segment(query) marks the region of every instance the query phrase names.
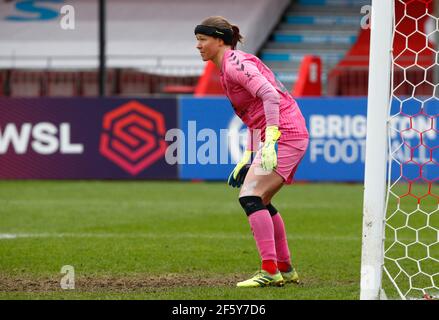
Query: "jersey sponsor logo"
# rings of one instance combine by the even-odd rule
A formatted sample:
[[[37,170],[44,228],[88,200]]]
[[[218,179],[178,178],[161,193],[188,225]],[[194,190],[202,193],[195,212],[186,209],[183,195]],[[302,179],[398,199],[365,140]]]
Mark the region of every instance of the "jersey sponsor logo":
[[[164,156],[166,152],[167,144],[164,138],[166,133],[165,122],[163,114],[151,108],[136,101],[131,101],[105,114],[103,120],[103,131],[101,135],[100,146],[100,153],[125,171],[134,176],[145,170]]]

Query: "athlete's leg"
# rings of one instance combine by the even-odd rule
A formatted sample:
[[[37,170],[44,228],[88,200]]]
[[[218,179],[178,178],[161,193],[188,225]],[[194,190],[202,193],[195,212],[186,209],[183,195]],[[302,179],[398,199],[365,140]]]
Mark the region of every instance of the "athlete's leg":
[[[276,251],[275,234],[273,222],[271,216],[264,203],[269,199],[279,190],[283,183],[283,178],[275,172],[262,172],[259,164],[252,164],[246,177],[240,192],[239,200],[247,215],[256,243],[262,262],[262,269],[272,274],[277,273],[277,258]]]
[[[262,262],[262,271],[249,280],[238,283],[238,287],[254,287],[271,285],[282,286],[284,282],[283,278],[277,268],[277,259],[273,223],[269,212],[264,204],[280,187],[283,183],[283,178],[274,172],[266,174],[258,174],[258,170],[262,170],[258,164],[252,164],[246,177],[240,193],[239,201],[246,213],[251,227]]]
[[[258,152],[248,172],[240,193],[240,201],[250,199],[257,199],[262,202],[261,206],[269,209],[271,201],[284,184],[289,184],[291,183],[298,165],[306,150],[308,139],[301,141],[280,141],[278,147],[278,166],[276,171],[266,172],[261,167],[261,153]],[[271,272],[282,268],[282,274],[288,282],[298,282],[298,275],[292,267],[285,229],[283,221],[279,213],[271,206],[272,215],[268,210],[254,210],[246,211],[251,225],[258,249],[262,259],[262,269]],[[271,260],[275,254],[276,260]]]
[[[280,271],[287,271],[291,265],[290,252],[288,245],[286,232],[284,223],[282,218],[280,214],[276,208],[270,203],[267,206],[267,208],[270,213],[273,224],[274,230],[275,242],[278,267]]]
[[[274,196],[283,187],[283,180],[277,173],[273,172],[267,175],[257,174],[260,173],[260,169],[255,164],[255,168],[249,170],[249,179],[245,181],[240,195],[245,196],[251,194],[255,194],[259,196],[263,199],[263,203],[267,209],[271,217],[271,221],[273,225],[273,231],[276,255],[276,264],[284,279],[284,283],[299,283],[299,277],[295,269],[292,267],[290,251],[288,245],[285,227],[283,220],[279,212],[271,203],[271,201]],[[268,263],[268,269],[270,265],[270,261],[268,260],[269,256],[261,254],[263,269]],[[263,230],[269,230],[268,215],[265,214],[265,222],[262,227]],[[253,233],[258,247],[267,250],[262,244],[258,245],[258,239],[257,234]],[[249,219],[251,225],[253,219]],[[248,183],[247,187],[244,186]]]
[[[276,171],[266,172],[261,167],[260,153],[257,154],[247,174],[240,192],[240,202],[247,214],[262,261],[262,269],[267,271],[272,274],[278,271],[277,264],[278,259],[276,249],[276,234],[283,234],[279,238],[286,238],[283,222],[279,229],[281,230],[275,233],[275,225],[279,220],[273,221],[267,207],[271,200],[282,187],[284,183],[291,183],[290,179],[294,174],[294,170],[304,153],[306,148],[296,148],[287,141],[279,144],[278,155],[278,167]],[[243,286],[247,285],[252,286],[264,280],[258,278],[242,283]],[[286,248],[287,254],[283,253],[279,256],[284,260],[290,260],[288,246]]]
[[[239,197],[252,196],[256,196],[260,197],[265,205],[269,203],[274,195],[282,188],[284,180],[279,174],[274,171],[267,172],[262,169],[259,164],[253,163],[250,168],[245,179],[242,187],[240,191]]]

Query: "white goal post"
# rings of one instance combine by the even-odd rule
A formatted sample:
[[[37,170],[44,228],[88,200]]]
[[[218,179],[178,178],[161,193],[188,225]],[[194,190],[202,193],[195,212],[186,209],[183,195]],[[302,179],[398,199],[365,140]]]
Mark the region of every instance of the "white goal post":
[[[363,210],[363,226],[361,272],[361,286],[360,299],[378,299],[381,287],[384,246],[384,231],[385,209],[387,154],[387,131],[388,107],[390,103],[390,77],[393,21],[393,0],[372,0],[371,29],[367,115],[367,126],[364,193]]]
[[[368,300],[389,298],[412,299],[439,299],[439,132],[438,128],[439,106],[439,47],[439,3],[425,0],[372,0],[368,96],[367,111],[367,127],[364,188],[362,238],[360,299]]]

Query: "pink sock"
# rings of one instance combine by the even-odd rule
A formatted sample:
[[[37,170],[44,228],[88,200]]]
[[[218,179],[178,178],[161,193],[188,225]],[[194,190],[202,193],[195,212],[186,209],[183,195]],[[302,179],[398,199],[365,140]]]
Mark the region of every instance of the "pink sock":
[[[260,210],[253,213],[249,216],[249,221],[256,243],[258,250],[262,260],[277,260],[276,253],[275,241],[274,236],[274,230],[273,223],[268,210],[264,209],[265,210]]]
[[[287,238],[284,223],[281,215],[278,213],[271,217],[273,222],[275,239],[275,244],[277,257],[277,261],[286,263],[290,264],[290,252],[288,246]]]

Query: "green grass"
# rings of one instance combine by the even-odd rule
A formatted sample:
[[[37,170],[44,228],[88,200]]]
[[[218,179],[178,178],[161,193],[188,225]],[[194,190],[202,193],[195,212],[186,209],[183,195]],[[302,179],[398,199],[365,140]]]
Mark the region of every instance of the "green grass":
[[[363,186],[359,185],[335,184],[299,184],[283,188],[273,201],[284,218],[294,262],[303,281],[302,286],[288,285],[282,288],[238,289],[234,287],[235,281],[252,274],[259,266],[259,259],[247,220],[237,200],[238,190],[227,187],[225,183],[81,181],[1,181],[0,186],[0,234],[15,234],[16,238],[0,240],[0,278],[7,282],[0,285],[0,299],[359,299]],[[59,272],[64,264],[75,267],[76,285],[75,290],[61,290],[59,284],[63,275]]]

